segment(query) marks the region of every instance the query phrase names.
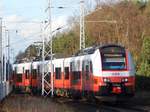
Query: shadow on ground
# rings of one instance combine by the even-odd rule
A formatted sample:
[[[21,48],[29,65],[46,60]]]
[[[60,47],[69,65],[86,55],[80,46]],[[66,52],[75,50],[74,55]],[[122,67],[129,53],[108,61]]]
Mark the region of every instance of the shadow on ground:
[[[146,107],[146,105],[150,106],[150,77],[143,76],[137,75],[136,78],[136,93],[134,98],[133,99],[134,101],[133,102],[138,105],[145,105]]]
[[[146,91],[150,92],[150,77],[143,76],[137,75],[136,78],[136,90],[137,92]]]

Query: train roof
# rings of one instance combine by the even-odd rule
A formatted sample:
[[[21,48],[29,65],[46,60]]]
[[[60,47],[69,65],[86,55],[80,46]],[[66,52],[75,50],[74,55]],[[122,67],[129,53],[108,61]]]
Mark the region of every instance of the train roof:
[[[58,60],[60,61],[61,60],[69,58],[72,58],[76,56],[88,55],[93,54],[97,49],[101,49],[99,50],[109,47],[118,47],[122,49],[125,49],[125,47],[120,45],[114,44],[106,44],[108,45],[104,44],[106,45],[97,45],[86,48],[81,50],[76,53],[74,53],[76,54],[71,57],[63,58],[61,58],[53,59],[54,62]],[[16,63],[16,65],[21,64],[30,63],[34,63],[38,64],[42,62],[43,61],[34,61],[32,62],[28,62],[20,63]],[[45,60],[45,63],[50,63],[50,60]]]
[[[125,49],[125,47],[120,45],[114,44],[110,44],[106,45],[99,46],[100,50],[101,49],[108,47],[119,47],[123,49]]]
[[[126,48],[120,45],[114,44],[108,44],[106,45],[97,45],[90,47],[84,49],[79,51],[74,55],[77,56],[84,55],[93,54],[97,49],[101,49],[109,47],[118,47],[124,49]]]

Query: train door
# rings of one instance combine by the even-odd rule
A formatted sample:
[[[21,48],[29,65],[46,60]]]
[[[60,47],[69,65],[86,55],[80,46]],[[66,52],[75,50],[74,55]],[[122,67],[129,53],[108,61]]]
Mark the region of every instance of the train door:
[[[82,87],[83,91],[87,91],[88,92],[92,90],[93,85],[93,81],[92,77],[93,79],[92,74],[92,62],[88,60],[84,60],[82,63]]]
[[[16,87],[17,79],[17,67],[14,67],[14,78],[13,76],[14,84],[14,89]]]
[[[62,71],[61,67],[55,67],[55,87],[58,88],[62,88],[63,84],[62,83],[62,75],[61,72],[62,74],[61,70]]]
[[[70,82],[71,84],[71,88],[76,91],[81,91],[82,90],[81,83],[81,76],[80,65],[80,61],[79,60],[76,62],[71,62],[70,64],[71,78]]]
[[[12,80],[12,84],[14,89],[15,83],[15,70],[13,68]]]
[[[16,86],[18,87],[22,87],[23,86],[22,81],[23,81],[22,76],[22,74],[21,73],[17,73],[16,76]]]
[[[25,67],[23,65],[22,70],[23,68],[22,77],[22,87],[23,85],[22,91],[25,92]]]
[[[37,69],[31,69],[31,83],[32,89],[36,88],[37,86]]]
[[[30,79],[29,70],[27,68],[25,71],[25,86],[26,92],[29,92],[30,88]]]
[[[40,70],[40,65],[38,65],[37,70],[37,88],[39,92],[40,92],[40,91],[42,87],[42,82],[41,84],[42,80],[42,74]]]
[[[18,65],[15,69],[15,87],[16,91],[22,91],[23,87],[23,69],[21,65],[19,67]]]
[[[16,80],[19,86],[23,86],[23,70],[25,70],[21,67],[17,67],[20,69],[18,70],[17,71],[17,75],[16,73],[17,80]]]
[[[65,68],[64,66],[64,75],[63,79],[64,77],[63,82],[64,80],[63,85],[64,90],[65,89],[69,88],[70,85],[69,80],[70,76],[69,78],[70,75],[69,68],[67,65]]]

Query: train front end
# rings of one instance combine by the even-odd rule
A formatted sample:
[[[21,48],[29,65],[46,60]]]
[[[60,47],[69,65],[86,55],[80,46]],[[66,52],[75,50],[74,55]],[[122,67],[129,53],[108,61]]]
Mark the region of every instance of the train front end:
[[[135,87],[135,73],[134,66],[131,55],[124,47],[113,45],[109,45],[111,46],[105,46],[101,48],[100,47],[101,65],[101,75],[100,79],[99,94],[104,95],[117,95],[132,96],[134,95]]]

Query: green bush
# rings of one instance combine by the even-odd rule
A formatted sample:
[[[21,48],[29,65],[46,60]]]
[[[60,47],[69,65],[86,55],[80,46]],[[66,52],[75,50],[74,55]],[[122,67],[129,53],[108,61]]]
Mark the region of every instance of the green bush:
[[[140,57],[141,60],[140,65],[138,69],[138,73],[137,71],[138,74],[146,76],[150,76],[150,37],[145,37],[143,41],[142,49],[141,54],[141,59]]]

